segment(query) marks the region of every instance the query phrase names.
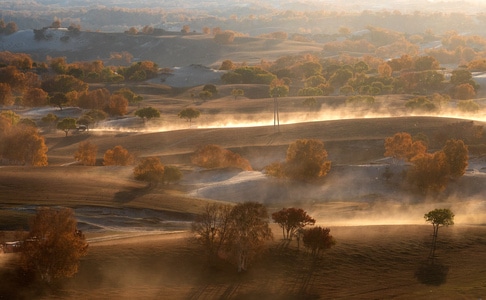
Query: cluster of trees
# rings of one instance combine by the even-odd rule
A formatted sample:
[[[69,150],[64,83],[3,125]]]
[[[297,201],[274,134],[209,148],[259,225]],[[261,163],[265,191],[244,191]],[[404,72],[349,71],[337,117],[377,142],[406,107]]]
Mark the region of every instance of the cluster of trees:
[[[18,31],[18,27],[16,23],[12,21],[7,23],[2,19],[0,19],[0,35],[4,34],[5,35],[9,35]]]
[[[192,231],[199,243],[203,246],[210,264],[214,264],[218,258],[225,258],[238,266],[238,272],[245,271],[254,258],[265,250],[265,243],[273,238],[269,223],[269,216],[266,208],[263,204],[254,202],[243,202],[233,206],[221,204],[207,204],[205,209],[192,224]],[[319,255],[321,251],[329,248],[335,244],[334,238],[329,233],[329,228],[315,227],[308,229],[303,228],[308,225],[314,225],[315,221],[303,209],[285,208],[271,215],[275,223],[282,227],[284,238],[290,240],[294,235],[302,239],[305,247],[315,256]]]
[[[401,132],[385,139],[385,156],[392,157],[396,159],[403,160],[411,163],[412,165],[407,174],[407,178],[409,182],[423,192],[431,191],[436,192],[441,191],[445,189],[450,179],[455,179],[460,177],[464,174],[468,164],[468,148],[462,140],[448,139],[442,149],[433,153],[427,153],[427,145],[423,140],[413,139],[409,133]]]
[[[126,166],[130,165],[134,163],[134,155],[120,145],[118,145],[113,148],[105,151],[103,158],[103,165],[108,166]],[[74,154],[74,159],[83,165],[88,166],[92,166],[96,165],[97,157],[98,146],[89,141],[84,141],[79,143],[78,148]]]
[[[155,186],[159,183],[167,184],[178,181],[182,178],[182,173],[178,167],[174,166],[164,166],[158,157],[148,157],[140,160],[140,161],[134,169],[133,171],[134,179],[147,182],[152,186],[153,185]]]
[[[331,168],[331,162],[327,159],[328,155],[325,149],[324,144],[321,140],[311,139],[300,139],[290,144],[287,150],[286,158],[286,162],[275,162],[264,168],[267,174],[279,178],[288,178],[297,180],[308,181],[316,180],[325,177]]]

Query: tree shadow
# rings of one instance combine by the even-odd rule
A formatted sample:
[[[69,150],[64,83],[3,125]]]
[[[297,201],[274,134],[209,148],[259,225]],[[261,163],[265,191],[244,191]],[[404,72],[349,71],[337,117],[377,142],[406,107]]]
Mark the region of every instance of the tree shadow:
[[[132,189],[117,192],[114,196],[114,200],[115,202],[123,204],[128,203],[136,199],[137,198],[146,194],[151,190],[154,189],[152,185],[148,184],[147,186],[139,188],[130,188]]]
[[[440,286],[446,282],[449,269],[449,267],[445,265],[438,262],[433,262],[429,261],[425,261],[421,263],[421,264],[415,272],[415,276],[420,283],[428,285]]]

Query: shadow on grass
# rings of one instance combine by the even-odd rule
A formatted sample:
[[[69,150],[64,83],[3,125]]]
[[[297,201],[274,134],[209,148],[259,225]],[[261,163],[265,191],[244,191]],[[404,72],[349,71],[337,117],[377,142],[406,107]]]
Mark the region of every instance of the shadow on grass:
[[[155,187],[149,184],[147,186],[140,188],[133,188],[128,190],[116,192],[114,196],[114,200],[115,202],[125,204],[123,203],[128,203],[134,200],[139,197],[144,195],[150,191]]]
[[[445,265],[438,262],[424,261],[415,272],[415,276],[420,283],[428,285],[440,286],[446,282],[449,269],[449,267]]]

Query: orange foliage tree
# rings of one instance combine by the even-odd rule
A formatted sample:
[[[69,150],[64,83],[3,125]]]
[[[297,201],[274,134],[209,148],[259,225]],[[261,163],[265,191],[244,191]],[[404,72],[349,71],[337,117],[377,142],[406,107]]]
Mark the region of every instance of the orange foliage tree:
[[[397,133],[392,137],[387,137],[385,140],[385,157],[391,157],[395,159],[399,159],[409,161],[414,157],[425,153],[427,149],[426,145],[421,141],[414,141],[409,133],[401,132],[402,133]]]
[[[468,149],[467,144],[466,146],[462,140],[451,139],[446,141],[446,143],[442,150],[445,154],[447,163],[449,167],[450,176],[454,178],[458,178],[464,174],[468,165],[468,160],[469,158],[468,153]]]
[[[119,94],[114,94],[109,98],[109,102],[107,106],[103,109],[109,114],[115,116],[122,116],[126,114],[127,112],[128,104],[128,100],[123,96]]]
[[[248,171],[253,170],[248,160],[244,159],[240,155],[229,150],[225,149],[220,146],[216,145],[205,145],[205,146],[198,148],[192,156],[191,159],[192,163],[201,167],[208,168],[217,168],[234,167],[239,168],[243,170]]]
[[[165,168],[158,157],[148,157],[142,159],[139,163],[134,169],[133,173],[136,180],[145,181],[149,182],[151,184],[156,184],[164,181],[164,176]]]
[[[49,282],[53,279],[71,277],[77,273],[79,265],[80,258],[87,254],[88,244],[83,233],[77,229],[77,223],[72,209],[68,208],[55,209],[45,208],[40,208],[30,222],[30,230],[21,253],[21,265],[24,270],[28,272],[32,272],[44,281]]]
[[[287,150],[285,166],[285,173],[290,178],[302,180],[308,180],[317,179],[326,176],[331,168],[331,162],[327,159],[328,155],[327,151],[325,149],[324,144],[321,140],[313,139],[300,139],[290,144]]]
[[[109,149],[105,152],[103,160],[103,164],[106,166],[114,165],[125,166],[132,164],[134,160],[134,158],[132,154],[128,152],[128,150],[119,145],[112,148],[114,149]]]
[[[442,151],[438,151],[432,154],[426,153],[414,157],[411,161],[413,165],[407,174],[409,182],[416,186],[420,191],[425,192],[430,191],[439,192],[445,189],[449,181],[450,171],[446,154]]]
[[[88,166],[92,166],[96,164],[96,158],[98,147],[94,144],[88,141],[84,141],[79,144],[78,149],[75,153],[74,156],[75,160],[82,163],[83,165]]]
[[[44,106],[48,104],[48,93],[43,90],[39,88],[29,88],[24,94],[22,100],[22,105],[30,107],[37,107]]]
[[[44,137],[40,135],[36,128],[21,124],[11,126],[9,121],[1,123],[7,126],[3,128],[3,134],[0,134],[0,144],[2,144],[1,150],[2,150],[1,156],[5,159],[9,160],[12,163],[35,166],[46,166],[48,163],[47,153],[48,149],[45,143]],[[6,120],[3,116],[0,119]]]

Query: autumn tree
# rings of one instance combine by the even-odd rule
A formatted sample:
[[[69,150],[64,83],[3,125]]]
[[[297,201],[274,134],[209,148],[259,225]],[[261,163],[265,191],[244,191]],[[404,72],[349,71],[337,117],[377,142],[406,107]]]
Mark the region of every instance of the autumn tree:
[[[420,191],[425,193],[429,191],[435,192],[439,192],[445,189],[448,183],[450,175],[450,171],[446,155],[443,151],[438,151],[432,154],[428,153],[418,155],[411,159],[412,166],[407,173],[407,175],[409,182],[416,186]]]
[[[214,145],[210,144],[198,148],[191,157],[191,162],[196,165],[201,167],[208,168],[219,168],[234,167],[239,168],[246,171],[251,171],[252,169],[249,161],[242,157],[238,154],[229,150],[225,149],[218,145]]]
[[[267,209],[263,204],[255,202],[245,202],[238,204],[232,208],[229,217],[229,226],[227,242],[224,247],[230,258],[238,266],[238,272],[245,271],[253,259],[265,249],[265,243],[273,238],[271,230],[269,226]]]
[[[461,101],[457,101],[457,107],[461,112],[468,113],[476,113],[480,110],[480,106],[476,101],[472,100],[459,100]]]
[[[39,88],[29,88],[24,94],[22,100],[22,105],[29,107],[39,107],[44,106],[48,104],[48,93],[43,90]]]
[[[112,149],[108,149],[105,153],[103,159],[103,164],[106,166],[116,165],[119,166],[125,166],[133,164],[134,158],[133,154],[129,153],[128,150],[119,145],[117,146],[116,146]]]
[[[465,100],[473,98],[476,96],[476,93],[473,86],[472,85],[468,83],[463,83],[465,84],[460,84],[456,86],[452,89],[452,97],[461,100]]]
[[[429,255],[429,259],[432,259],[433,263],[435,256],[436,245],[438,234],[439,228],[445,226],[454,225],[454,213],[449,209],[435,209],[430,211],[424,215],[425,221],[432,224],[433,226],[432,244],[431,249]]]
[[[160,183],[158,182],[163,182],[164,178],[164,174],[165,168],[158,157],[148,157],[142,159],[139,163],[134,169],[133,173],[136,180],[145,181],[149,183],[150,185]]]
[[[468,149],[467,144],[466,146],[462,140],[451,139],[446,141],[446,143],[442,150],[446,157],[447,164],[449,168],[450,175],[452,178],[456,178],[460,177],[465,174],[466,168],[467,170],[469,156],[468,155]]]
[[[321,178],[327,175],[331,168],[331,162],[327,159],[328,155],[327,151],[325,149],[324,144],[321,140],[313,139],[300,139],[290,144],[287,150],[285,165],[285,173],[289,178],[301,180],[313,180]]]
[[[14,163],[33,166],[44,166],[48,165],[47,148],[44,137],[39,134],[37,128],[19,123],[13,126],[9,125],[3,134],[0,134],[0,144],[4,144],[0,148],[1,151],[0,156]]]
[[[323,228],[319,226],[311,228],[307,229],[304,229],[303,234],[303,243],[306,248],[310,250],[312,256],[317,257],[323,250],[328,249],[335,245],[336,242],[332,235],[330,235],[330,228]]]
[[[147,107],[138,110],[134,113],[135,115],[143,119],[144,123],[145,121],[146,120],[150,120],[154,118],[160,118],[160,111],[152,107]]]
[[[231,206],[229,205],[214,203],[208,203],[201,214],[197,215],[194,221],[191,225],[191,230],[195,236],[196,240],[202,245],[207,256],[209,264],[212,265],[218,257],[219,253],[223,251],[223,247],[227,242],[229,231]]]
[[[12,90],[9,84],[0,82],[0,105],[7,106],[12,105],[14,102],[12,91]]]
[[[114,94],[120,94],[128,100],[129,104],[133,105],[136,104],[140,103],[143,99],[143,97],[139,95],[136,94],[128,88],[122,88],[122,89],[115,91]]]
[[[109,115],[116,116],[122,116],[126,114],[127,113],[128,105],[128,100],[123,96],[119,94],[114,94],[110,96],[109,100],[108,105],[104,107],[104,111],[106,111]]]
[[[96,158],[97,154],[98,146],[88,141],[84,141],[80,143],[77,150],[74,154],[74,156],[75,160],[81,163],[82,165],[87,166],[94,166],[96,163]]]
[[[48,113],[46,116],[42,117],[41,121],[46,124],[49,129],[49,131],[53,130],[56,126],[58,122],[59,118],[55,114],[51,113]]]
[[[55,209],[49,208],[39,208],[35,216],[30,221],[30,230],[26,240],[24,242],[23,250],[21,253],[21,264],[23,269],[28,272],[34,272],[42,281],[50,282],[54,279],[70,277],[74,276],[78,270],[80,258],[87,254],[88,244],[83,233],[77,229],[77,223],[72,209],[66,208]]]
[[[414,141],[409,133],[401,132],[396,134],[392,137],[387,137],[385,140],[385,156],[400,160],[410,161],[414,157],[421,154],[425,153],[427,149],[425,144],[420,141]]]
[[[182,110],[178,113],[178,117],[182,119],[185,119],[191,123],[192,123],[192,119],[195,119],[199,117],[201,113],[200,112],[200,111],[194,108],[189,107]]]
[[[76,120],[73,118],[65,118],[63,119],[57,123],[57,129],[64,131],[66,137],[68,136],[68,132],[73,129],[76,129]]]
[[[306,213],[303,209],[297,208],[284,208],[279,211],[273,213],[272,216],[273,221],[279,225],[282,229],[283,237],[285,239],[291,240],[293,235],[295,234],[297,230],[302,229],[306,226],[315,224],[315,220]]]

